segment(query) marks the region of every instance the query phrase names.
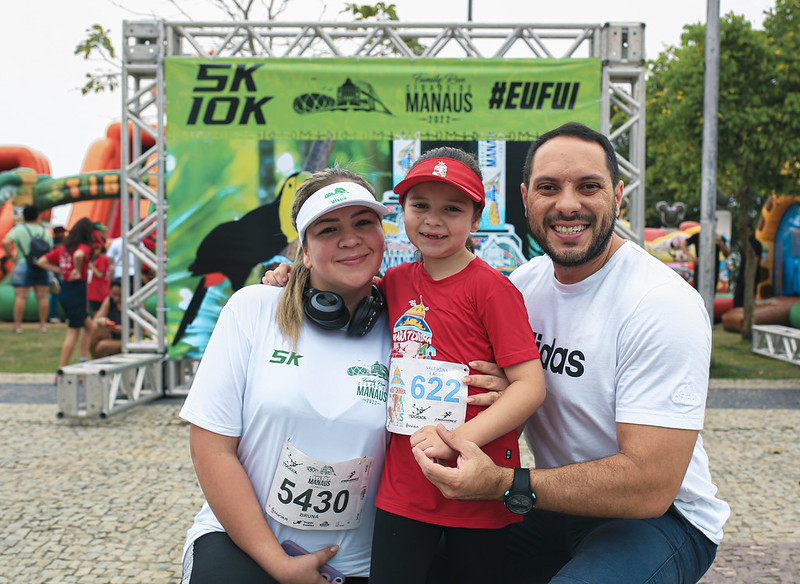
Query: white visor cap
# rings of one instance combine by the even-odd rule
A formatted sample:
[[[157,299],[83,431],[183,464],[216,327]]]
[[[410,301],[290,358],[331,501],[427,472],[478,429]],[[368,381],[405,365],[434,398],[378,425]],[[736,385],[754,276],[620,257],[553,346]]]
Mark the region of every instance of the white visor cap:
[[[375,211],[382,219],[388,212],[387,208],[381,203],[376,200],[369,190],[354,182],[338,182],[325,186],[317,191],[307,199],[299,211],[296,219],[297,231],[302,245],[306,230],[315,220],[330,212],[343,207],[352,206],[363,206]]]

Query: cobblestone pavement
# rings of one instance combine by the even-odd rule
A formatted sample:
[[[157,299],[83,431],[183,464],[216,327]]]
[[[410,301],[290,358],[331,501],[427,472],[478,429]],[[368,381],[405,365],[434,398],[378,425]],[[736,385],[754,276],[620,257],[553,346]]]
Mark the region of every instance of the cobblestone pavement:
[[[104,421],[57,420],[54,387],[45,378],[0,375],[0,526],[0,584],[11,583],[178,583],[180,575],[180,556],[185,532],[203,500],[188,453],[188,426],[176,417],[183,399],[168,398],[116,414]],[[800,380],[762,384],[713,383],[703,438],[711,460],[712,473],[723,498],[729,502],[733,512],[715,563],[702,583],[800,583]]]
[[[718,550],[717,559],[702,581],[706,584],[736,583],[779,584],[800,583],[800,445],[800,410],[708,409],[703,436],[710,459],[712,476],[719,488],[719,495],[731,505],[732,515],[725,527],[725,536]]]

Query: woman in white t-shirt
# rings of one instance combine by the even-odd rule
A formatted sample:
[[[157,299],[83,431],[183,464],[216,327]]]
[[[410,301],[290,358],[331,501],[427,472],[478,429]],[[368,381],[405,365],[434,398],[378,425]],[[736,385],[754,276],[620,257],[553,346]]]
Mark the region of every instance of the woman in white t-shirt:
[[[352,584],[368,581],[375,494],[383,465],[386,437],[384,424],[390,338],[381,295],[372,285],[372,277],[378,272],[385,246],[381,220],[387,209],[375,200],[373,190],[362,177],[344,169],[328,169],[312,175],[299,187],[292,209],[292,219],[301,243],[289,284],[285,289],[256,285],[237,290],[222,311],[180,415],[191,423],[190,445],[197,476],[207,500],[187,534],[183,565],[183,584],[226,581],[237,582],[323,583],[343,576]],[[310,553],[295,556],[287,539]]]

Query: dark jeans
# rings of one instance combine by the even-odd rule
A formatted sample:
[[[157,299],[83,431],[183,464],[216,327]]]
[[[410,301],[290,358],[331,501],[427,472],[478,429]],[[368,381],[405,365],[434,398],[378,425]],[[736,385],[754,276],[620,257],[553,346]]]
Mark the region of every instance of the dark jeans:
[[[696,584],[711,565],[716,555],[717,546],[686,520],[672,507],[666,514],[657,518],[641,520],[584,518],[536,510],[526,515],[524,523],[511,526],[506,554],[507,572],[498,582],[506,584],[572,583],[613,584]],[[427,584],[448,584],[455,582],[439,571]]]

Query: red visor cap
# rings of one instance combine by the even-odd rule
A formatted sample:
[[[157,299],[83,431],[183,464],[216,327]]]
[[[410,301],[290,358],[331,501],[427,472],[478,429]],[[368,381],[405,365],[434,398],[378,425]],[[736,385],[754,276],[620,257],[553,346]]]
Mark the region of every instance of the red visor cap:
[[[393,190],[398,195],[401,205],[408,190],[412,187],[423,182],[436,181],[449,184],[457,188],[474,201],[480,204],[482,210],[485,205],[485,190],[482,182],[474,172],[466,165],[454,159],[448,158],[432,158],[419,163],[410,170],[404,179],[395,186]]]

